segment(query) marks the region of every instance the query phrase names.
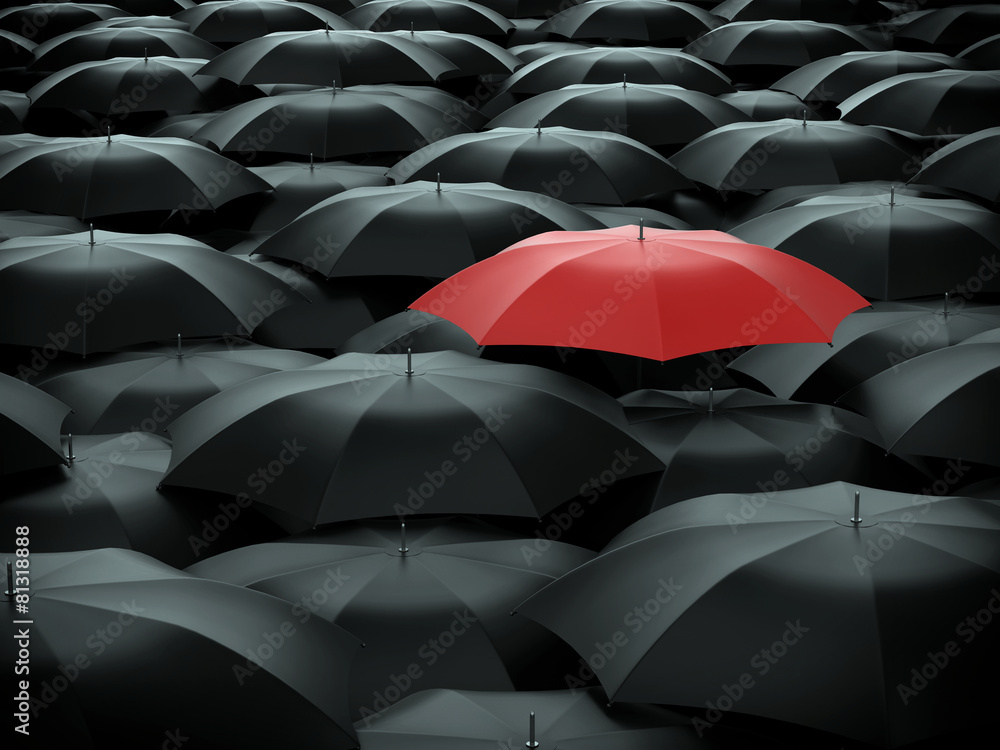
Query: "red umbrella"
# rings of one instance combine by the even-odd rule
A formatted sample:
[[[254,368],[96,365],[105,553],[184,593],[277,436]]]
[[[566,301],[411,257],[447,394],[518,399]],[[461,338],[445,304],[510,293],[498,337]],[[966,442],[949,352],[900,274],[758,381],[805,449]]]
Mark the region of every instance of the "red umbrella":
[[[819,269],[770,248],[748,244],[723,232],[662,230],[627,226],[584,232],[557,231],[539,234],[465,269],[423,295],[410,308],[442,316],[462,327],[480,344],[520,344],[592,349],[640,356],[661,361],[703,351],[761,343],[830,341],[835,328],[847,314],[868,304],[859,294]]]

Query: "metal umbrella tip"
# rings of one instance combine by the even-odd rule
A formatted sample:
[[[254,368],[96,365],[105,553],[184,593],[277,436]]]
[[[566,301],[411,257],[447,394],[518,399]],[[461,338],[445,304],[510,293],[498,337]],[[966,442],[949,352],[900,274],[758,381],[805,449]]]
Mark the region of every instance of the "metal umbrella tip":
[[[894,185],[890,187],[890,199],[889,203],[890,207],[894,206],[895,203],[894,198],[894,189],[895,191]]]
[[[109,124],[107,127],[107,143],[110,144],[111,142],[111,127]]]
[[[710,414],[714,414],[714,386],[709,388],[708,413]]]
[[[441,183],[440,172],[438,172],[437,175],[437,180],[436,191],[440,193],[441,191]]]
[[[309,157],[309,165],[310,171],[314,171],[314,157],[313,152],[310,152]]]
[[[850,521],[855,524],[860,524],[863,520],[860,516],[860,491],[856,489],[855,493],[854,504],[854,514]]]
[[[91,246],[95,245],[94,228],[93,223],[90,223],[89,228],[89,243]]]
[[[802,113],[802,123],[803,127],[807,127],[807,110],[803,108]]]
[[[73,436],[70,432],[67,437],[68,438],[67,445],[67,462],[71,464],[76,458],[73,448]]]
[[[182,346],[182,337],[179,332],[177,335],[177,350],[176,357],[183,357]]]
[[[12,599],[15,595],[14,578],[12,561],[8,560],[6,563],[7,588],[4,593],[8,597]]]
[[[406,376],[411,376],[414,374],[414,370],[412,368],[412,349],[408,347],[407,350],[407,366],[405,372]]]
[[[529,748],[537,748],[539,744],[535,737],[535,714],[533,711],[529,713],[529,739],[525,742],[525,746]]]
[[[541,122],[540,117],[537,121],[536,126],[538,136],[539,135],[541,135]]]
[[[404,555],[408,552],[408,548],[406,544],[406,526],[405,522],[401,522],[400,541],[400,546],[398,549],[399,552]]]
[[[641,216],[639,219],[639,234],[637,238],[639,240],[644,240],[644,220]]]

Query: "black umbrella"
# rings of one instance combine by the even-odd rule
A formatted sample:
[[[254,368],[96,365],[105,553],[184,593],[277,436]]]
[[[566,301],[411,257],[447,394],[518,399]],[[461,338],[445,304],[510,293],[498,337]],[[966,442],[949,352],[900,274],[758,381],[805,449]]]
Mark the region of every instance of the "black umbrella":
[[[613,227],[629,225],[638,225],[641,220],[645,227],[679,230],[690,230],[694,228],[691,224],[674,216],[658,210],[636,206],[605,206],[579,203],[574,205],[601,222],[607,227]]]
[[[995,329],[969,338],[955,346],[929,352],[900,363],[892,369],[878,373],[846,393],[837,402],[868,416],[879,430],[887,451],[969,460],[996,466],[1000,465],[1000,442],[995,431],[993,417],[1000,406],[998,383],[1000,379],[1000,340]]]
[[[773,80],[818,59],[855,51],[876,49],[875,45],[859,33],[843,26],[804,20],[734,21],[716,28],[685,46],[684,51],[720,67],[734,77]]]
[[[537,30],[572,39],[615,39],[661,43],[664,47],[669,42],[684,43],[724,23],[721,19],[700,8],[686,3],[663,0],[590,0],[578,5],[571,5],[547,19]]]
[[[0,242],[16,237],[33,236],[49,236],[76,233],[87,230],[87,226],[75,218],[37,213],[29,211],[0,211]]]
[[[63,463],[63,455],[59,436],[62,423],[71,410],[69,406],[17,378],[0,373],[0,452],[0,476],[20,471]]]
[[[344,15],[346,19],[360,28],[376,31],[423,30],[436,30],[473,35],[481,37],[503,37],[514,28],[514,24],[502,15],[478,3],[461,0],[369,0]]]
[[[499,13],[503,16],[510,19],[528,18],[533,20],[550,17],[578,0],[481,0],[481,4]]]
[[[189,24],[161,15],[136,15],[95,21],[82,27],[78,30],[90,30],[102,28],[144,28],[189,30]],[[191,0],[180,0],[185,3]],[[144,0],[135,0],[139,3]]]
[[[208,336],[237,333],[248,335],[263,319],[264,313],[285,307],[303,298],[291,287],[256,269],[249,268],[199,242],[177,235],[131,235],[108,232],[96,232],[52,237],[24,237],[0,243],[0,319],[21,321],[20,325],[4,327],[0,342],[35,347],[54,345],[57,349],[84,355],[153,340],[169,340],[180,334],[187,336]]]
[[[0,504],[0,522],[7,526],[27,525],[32,530],[32,553],[68,552],[106,547],[133,549],[171,565],[187,566],[210,555],[251,544],[266,542],[284,535],[282,529],[263,516],[251,503],[249,494],[234,497],[187,489],[157,487],[170,460],[171,442],[155,434],[174,412],[175,403],[169,396],[149,404],[145,412],[134,420],[134,430],[122,434],[71,436],[65,441],[63,463],[5,477],[4,497]]]
[[[983,292],[1000,291],[1000,280],[988,261],[1000,248],[1000,215],[968,201],[904,196],[897,198],[892,188],[887,194],[860,196],[819,196],[776,210],[732,228],[730,232],[748,242],[773,247],[821,268],[868,298],[892,300],[943,294],[979,276]],[[950,247],[947,253],[941,253],[941,246]],[[986,262],[988,273],[982,272]]]
[[[270,33],[279,32],[322,29],[341,30],[353,30],[356,26],[330,11],[305,2],[289,2],[270,0],[226,0],[222,2],[205,2],[175,13],[173,18],[188,24],[191,32],[209,42],[231,45],[262,37]]]
[[[715,495],[676,504],[640,520],[613,540],[596,559],[567,574],[518,607],[518,612],[552,629],[581,653],[613,701],[657,702],[698,708],[698,719],[710,727],[731,711],[780,719],[884,747],[892,747],[988,721],[999,694],[997,685],[984,677],[983,667],[1000,657],[1000,638],[975,620],[1000,606],[1000,504],[994,501],[898,494],[840,482],[801,490]]]
[[[212,210],[238,197],[267,190],[271,187],[238,164],[202,146],[178,138],[145,138],[123,135],[88,138],[54,138],[38,145],[20,148],[0,155],[0,206],[69,215],[84,218],[130,212],[177,209],[188,212]]]
[[[360,331],[347,339],[337,348],[338,354],[353,352],[372,354],[400,354],[410,350],[416,353],[426,353],[449,350],[477,357],[482,355],[484,347],[479,346],[471,336],[458,326],[444,318],[416,310],[407,310],[387,317]]]
[[[36,47],[36,43],[12,31],[0,28],[0,40],[4,40],[0,47],[0,67],[4,68],[13,67],[24,67],[33,60],[33,52]]]
[[[492,42],[475,35],[438,30],[400,30],[388,32],[408,39],[424,46],[439,54],[453,64],[458,69],[450,74],[445,74],[443,78],[462,76],[508,75],[525,64],[510,52]]]
[[[416,180],[432,180],[439,174],[446,175],[448,180],[468,182],[488,181],[515,189],[536,191],[567,202],[585,202],[621,205],[651,193],[690,187],[690,183],[661,156],[647,146],[613,131],[582,131],[556,127],[543,129],[496,128],[488,132],[456,135],[416,151],[387,170],[388,177],[398,183]]]
[[[925,135],[968,133],[1000,125],[1000,71],[978,71],[941,70],[899,75],[868,86],[839,103],[839,108],[845,121],[861,124],[873,124]]]
[[[513,190],[488,183],[443,183],[415,182],[387,187],[357,188],[320,202],[263,242],[255,252],[300,263],[315,254],[316,238],[328,233],[333,239],[331,251],[317,265],[317,270],[328,277],[398,275],[446,278],[468,266],[501,251],[524,238],[546,231],[600,229],[603,225],[581,211],[557,200],[540,202],[538,194]]]
[[[0,10],[0,29],[18,33],[36,44],[43,42],[97,20],[104,20],[131,14],[107,4],[98,4],[65,2],[66,3],[37,3],[28,5],[10,6]]]
[[[956,189],[985,199],[993,203],[1000,203],[1000,175],[992,166],[992,158],[1000,142],[1000,127],[992,127],[967,135],[944,146],[929,156],[921,163],[919,172],[910,179],[919,187],[923,184],[940,185]]]
[[[914,467],[894,457],[887,457],[879,446],[880,434],[867,420],[846,410],[827,405],[793,402],[743,389],[720,391],[681,391],[641,390],[620,397],[634,433],[666,466],[651,506],[655,510],[688,498],[723,492],[765,491],[769,488],[797,489],[833,481],[852,481],[873,486],[918,488],[922,476]]]
[[[912,73],[930,72],[948,69],[969,70],[975,67],[970,63],[935,52],[877,51],[857,51],[824,58],[814,61],[791,72],[774,83],[771,88],[792,93],[806,101],[829,102],[837,104],[866,87],[897,75]]]
[[[258,467],[276,466],[267,476],[273,483],[259,500],[317,525],[338,520],[418,513],[477,513],[537,517],[581,492],[595,468],[618,459],[622,478],[659,470],[660,464],[627,433],[621,407],[604,394],[571,378],[539,368],[498,364],[451,352],[381,358],[349,353],[320,366],[268,375],[229,389],[187,412],[170,427],[176,448],[164,483],[230,492],[242,491]]]
[[[561,41],[555,40],[520,44],[516,44],[510,47],[509,51],[527,63],[557,52],[565,52],[580,51],[592,47],[589,43]]]
[[[35,48],[30,69],[45,71],[60,70],[76,63],[122,57],[169,56],[181,58],[211,59],[221,52],[218,47],[184,30],[164,28],[113,27],[72,31],[43,43]]]
[[[913,144],[903,136],[882,128],[838,122],[809,122],[790,118],[762,123],[737,123],[719,128],[697,139],[671,157],[671,162],[688,178],[722,191],[771,189],[785,186],[881,179],[905,179],[905,169],[913,164]]]
[[[327,198],[353,188],[383,186],[387,184],[384,167],[362,166],[343,161],[313,163],[281,162],[267,166],[251,168],[253,172],[273,186],[275,190],[265,198],[253,221],[251,228],[255,231],[274,231],[280,229],[307,210]]]
[[[855,24],[877,19],[886,13],[879,3],[869,0],[725,0],[712,9],[712,13],[729,21],[755,21],[776,19],[795,20],[808,20],[820,22],[843,24]]]
[[[39,388],[71,406],[74,411],[64,424],[64,431],[74,433],[107,433],[125,431],[137,424],[166,399],[171,405],[170,414],[157,425],[163,429],[194,405],[229,387],[268,373],[311,366],[326,361],[317,356],[293,350],[272,349],[232,337],[224,340],[215,339],[133,347],[129,350],[88,357],[85,361],[58,368],[50,367],[36,383]]]
[[[0,94],[0,134],[15,134],[24,132],[24,121],[28,113],[30,101],[25,94],[15,92],[3,91]]]
[[[231,103],[236,99],[236,86],[230,82],[207,76],[195,76],[206,61],[202,59],[167,57],[120,57],[71,64],[48,76],[28,91],[32,109],[47,108],[80,109],[97,113],[106,113],[123,119],[135,112],[171,110],[186,113],[209,110]]]
[[[709,733],[698,727],[690,717],[664,707],[608,702],[600,688],[537,692],[496,692],[453,690],[425,690],[406,698],[377,716],[356,724],[360,742],[366,750],[466,750],[471,747],[530,748],[535,746],[568,750],[590,750],[599,747],[609,750],[697,750],[721,750],[725,748],[782,748],[783,744],[726,728],[715,728]]]
[[[193,741],[192,746],[227,748],[292,745],[296,747],[346,750],[358,744],[347,713],[347,676],[359,641],[338,627],[319,620],[301,621],[282,600],[232,585],[196,578],[136,552],[105,549],[92,551],[31,555],[30,626],[17,625],[30,641],[30,702],[30,737],[40,748],[90,746],[111,750]],[[4,661],[13,664],[19,651],[16,639],[6,638],[3,647]],[[275,722],[276,705],[295,721]]]
[[[949,302],[942,297],[933,301],[873,302],[871,308],[865,308],[849,315],[836,329],[832,345],[800,343],[778,344],[755,348],[743,354],[727,367],[735,377],[744,377],[782,398],[831,403],[855,386],[883,371],[895,369],[902,363],[919,355],[947,347],[981,333],[1000,327],[1000,307],[980,304],[958,297]]]
[[[479,522],[456,520],[417,521],[346,524],[268,544],[251,546],[213,557],[186,569],[193,575],[243,586],[286,600],[304,614],[335,623],[363,639],[366,648],[355,658],[351,678],[351,712],[354,719],[369,720],[410,692],[450,686],[478,690],[544,689],[561,687],[563,675],[574,668],[574,652],[538,625],[509,615],[515,605],[555,579],[594,557],[592,551],[556,541],[539,554],[532,539],[525,539]]]
[[[893,45],[902,49],[932,50],[954,54],[974,43],[1000,32],[1000,9],[993,4],[967,5],[961,4],[956,7],[937,8],[925,13],[912,13],[912,18],[893,34]]]
[[[744,113],[749,120],[764,121],[788,118],[798,118],[817,119],[816,112],[795,95],[783,91],[761,90],[747,90],[718,95],[719,100],[734,107]]]
[[[986,69],[997,69],[1000,65],[1000,33],[986,38],[973,44],[958,54],[958,58]]]
[[[433,81],[456,70],[455,66],[439,54],[416,42],[399,36],[369,31],[324,31],[278,32],[245,42],[221,54],[206,65],[202,72],[207,75],[215,75],[241,84],[258,83],[307,83],[322,86],[335,82],[339,86],[372,83]]]
[[[677,148],[718,127],[747,120],[747,115],[709,94],[668,84],[640,84],[622,81],[607,84],[576,84],[539,94],[515,105],[494,117],[486,127],[529,128],[537,124],[547,127],[558,126],[583,130],[599,130],[610,122],[621,123],[621,133],[651,147]]]

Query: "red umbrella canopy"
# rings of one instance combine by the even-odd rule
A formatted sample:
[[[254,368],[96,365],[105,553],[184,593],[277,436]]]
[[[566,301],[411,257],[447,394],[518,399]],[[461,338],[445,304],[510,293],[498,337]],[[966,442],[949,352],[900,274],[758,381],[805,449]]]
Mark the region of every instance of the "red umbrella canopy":
[[[770,248],[749,244],[723,232],[664,230],[627,226],[585,232],[557,231],[536,235],[467,268],[430,290],[410,307],[446,318],[464,329],[480,344],[536,345],[592,349],[635,355],[662,361],[698,352],[762,343],[831,341],[833,332],[844,316],[868,304],[864,298],[820,269]]]

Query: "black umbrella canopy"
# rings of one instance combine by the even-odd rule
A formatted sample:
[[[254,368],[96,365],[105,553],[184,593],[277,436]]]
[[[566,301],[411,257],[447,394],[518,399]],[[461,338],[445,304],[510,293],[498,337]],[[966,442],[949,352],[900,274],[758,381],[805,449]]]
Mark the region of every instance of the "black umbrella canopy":
[[[76,3],[41,3],[11,6],[0,10],[0,30],[15,32],[37,44],[74,30],[86,24],[96,21],[132,15],[128,12],[106,4]]]
[[[415,750],[464,750],[472,746],[515,748],[522,746],[556,747],[568,750],[589,750],[599,747],[611,750],[680,750],[736,748],[782,748],[785,744],[744,732],[715,727],[711,733],[699,730],[690,717],[664,707],[637,704],[609,703],[600,688],[538,692],[494,692],[459,690],[425,690],[406,698],[379,715],[356,724],[360,742],[366,750],[399,750],[406,747]]]
[[[995,34],[979,41],[957,54],[958,58],[986,69],[997,69],[1000,64],[1000,34]]]
[[[712,9],[712,13],[729,21],[756,21],[777,19],[794,20],[805,20],[841,24],[854,24],[875,20],[887,14],[886,10],[878,3],[871,0],[791,0],[725,0]]]
[[[209,42],[230,45],[240,43],[276,32],[323,29],[342,30],[353,30],[356,26],[332,12],[308,3],[267,0],[226,0],[222,2],[205,2],[175,13],[172,17],[189,25],[190,32]]]
[[[627,433],[621,407],[606,395],[574,379],[539,368],[498,364],[451,352],[406,357],[345,354],[323,365],[265,376],[227,390],[191,410],[170,427],[176,448],[164,483],[230,492],[244,491],[249,476],[264,466],[271,483],[251,475],[261,491],[254,499],[316,524],[350,519],[419,513],[476,513],[537,517],[582,492],[595,468],[617,460],[622,477],[657,471],[662,465]]]
[[[67,552],[106,547],[133,549],[171,565],[186,566],[212,555],[249,544],[271,541],[285,533],[251,506],[249,496],[234,497],[186,489],[157,487],[170,460],[171,443],[156,433],[168,422],[177,405],[168,395],[150,406],[142,416],[135,419],[131,432],[102,435],[71,435],[62,440],[63,463],[5,477],[4,497],[0,504],[0,523],[12,527],[25,524],[32,530],[31,548],[33,553]]]
[[[48,236],[70,234],[87,230],[86,225],[74,218],[26,211],[12,210],[10,211],[0,211],[0,242],[16,237],[33,236]]]
[[[206,76],[195,76],[207,60],[164,56],[160,57],[119,57],[71,64],[48,76],[28,91],[32,109],[47,108],[81,109],[92,112],[116,115],[121,121],[134,112],[159,111],[189,112],[210,110],[235,102],[238,88],[229,81]]]
[[[0,45],[0,67],[22,67],[30,63],[33,58],[33,52],[37,44],[15,32],[0,28],[0,38],[4,43]]]
[[[866,419],[839,407],[788,401],[743,389],[716,391],[684,391],[640,390],[620,397],[634,433],[666,466],[652,503],[653,510],[693,497],[724,492],[750,492],[769,488],[796,489],[838,480],[860,482],[875,486],[918,489],[926,479],[915,466],[884,454],[878,432]]]
[[[157,425],[165,429],[171,422],[196,404],[229,387],[268,373],[311,366],[326,361],[321,357],[293,350],[272,349],[235,337],[184,342],[179,337],[177,342],[133,347],[129,350],[93,356],[80,363],[48,368],[37,381],[38,388],[72,406],[74,411],[64,424],[64,431],[79,434],[125,431],[139,423],[166,400],[170,403],[170,414]]]
[[[82,29],[54,38],[37,46],[34,50],[30,69],[44,71],[60,70],[77,63],[123,57],[169,56],[181,58],[211,59],[221,52],[219,48],[185,30],[164,28],[111,27],[113,28]]]
[[[20,325],[4,327],[1,342],[32,347],[55,346],[57,350],[84,355],[153,340],[168,340],[178,336],[248,335],[270,313],[304,299],[292,287],[194,240],[176,235],[131,235],[108,232],[95,232],[51,237],[24,237],[0,244],[0,319],[21,321]]]
[[[958,344],[917,356],[869,378],[842,396],[837,403],[868,416],[881,434],[886,451],[959,459],[1000,466],[1000,445],[994,427],[994,416],[1000,405],[998,382],[1000,378],[1000,345],[995,329],[966,339]]]
[[[529,128],[537,124],[545,127],[560,126],[582,130],[599,130],[611,123],[621,123],[623,134],[651,147],[677,147],[719,127],[748,119],[744,112],[708,94],[669,84],[640,84],[620,81],[606,84],[576,84],[536,95],[505,110],[492,119],[487,127]]]
[[[88,218],[132,212],[178,209],[186,213],[215,209],[236,198],[270,189],[267,183],[238,164],[203,146],[177,138],[147,138],[123,135],[81,138],[54,138],[5,153],[0,158],[0,206]]]
[[[355,657],[351,677],[351,713],[355,720],[368,720],[413,691],[452,686],[476,690],[543,689],[561,687],[563,675],[574,668],[574,652],[538,625],[509,616],[514,605],[594,556],[589,550],[556,541],[539,553],[534,542],[477,522],[458,520],[410,521],[406,523],[370,522],[346,524],[269,544],[255,545],[216,556],[186,569],[193,575],[239,585],[294,603],[297,611],[337,624],[364,640],[366,648]]]
[[[899,494],[840,482],[810,488],[748,495],[726,494],[697,498],[654,513],[623,531],[593,560],[548,586],[516,609],[565,638],[589,663],[614,701],[650,701],[695,707],[702,722],[713,723],[730,711],[769,717],[816,728],[882,747],[893,747],[988,721],[998,688],[983,677],[982,667],[999,656],[1000,639],[981,624],[998,605],[1000,576],[1000,504],[994,501]]]
[[[323,31],[277,32],[242,43],[213,59],[202,71],[205,75],[215,75],[241,84],[260,83],[305,83],[324,86],[336,81],[338,86],[390,82],[417,82],[434,81],[456,70],[456,66],[436,52],[414,41],[391,34],[368,31]]]
[[[370,0],[345,14],[345,19],[361,28],[375,31],[424,30],[437,30],[474,35],[481,37],[503,37],[514,28],[514,24],[501,14],[478,3],[455,0]]]
[[[374,187],[387,185],[384,167],[362,166],[343,161],[317,162],[293,162],[289,161],[250,169],[276,189],[265,198],[254,217],[251,230],[267,232],[280,229],[304,212],[325,199],[350,189],[360,187]]]
[[[924,135],[971,133],[1000,125],[1000,71],[976,71],[941,70],[898,75],[868,86],[840,103],[839,108],[845,121],[854,123],[879,125]]]
[[[902,49],[931,49],[951,54],[955,54],[972,44],[1000,32],[1000,9],[993,4],[971,5],[957,3],[957,7],[938,8],[926,13],[912,13],[912,18],[893,34],[893,45]]]
[[[60,433],[62,423],[71,410],[69,406],[23,381],[5,374],[0,374],[0,465],[0,476],[39,467],[56,465],[63,462]]]
[[[849,315],[835,330],[832,344],[778,344],[755,348],[745,353],[728,365],[729,372],[738,379],[748,378],[757,388],[764,388],[781,398],[832,403],[853,387],[883,371],[896,369],[900,364],[922,354],[947,347],[971,337],[1000,327],[1000,307],[973,302],[964,296],[956,295],[952,299],[916,300],[900,302],[873,301],[871,308],[865,308]]]
[[[796,96],[787,92],[768,90],[749,90],[722,94],[717,97],[720,101],[730,105],[744,113],[748,119],[763,121],[790,118],[824,119],[817,115],[816,111]]]
[[[911,141],[898,133],[872,126],[862,126],[840,122],[813,122],[788,118],[764,123],[737,123],[719,128],[697,139],[671,157],[670,162],[688,178],[722,191],[770,189],[794,185],[885,179],[906,179],[905,169],[913,166],[915,146]]]
[[[286,602],[236,586],[199,579],[132,551],[104,549],[82,552],[31,555],[31,612],[30,639],[32,704],[39,717],[30,726],[31,738],[42,747],[88,746],[119,749],[158,745],[178,732],[200,746],[226,748],[292,745],[296,747],[346,749],[358,746],[347,712],[347,674],[359,641],[340,628],[317,618],[304,622],[293,614]],[[18,651],[15,639],[5,639],[4,652],[13,664]],[[274,714],[278,704],[295,720],[276,722]]]
[[[969,70],[975,69],[974,64],[936,52],[893,51],[866,51],[848,52],[814,61],[788,74],[773,84],[772,88],[792,93],[807,101],[830,102],[837,104],[866,87],[897,75],[912,73],[919,73],[950,69]]]
[[[530,236],[548,231],[600,229],[603,225],[580,210],[556,200],[540,201],[537,193],[507,189],[490,183],[435,183],[421,181],[386,187],[357,188],[320,202],[263,242],[255,252],[300,263],[314,254],[317,237],[329,233],[333,240],[333,248],[317,265],[317,270],[328,277],[399,275],[429,277],[443,279]]]
[[[95,21],[83,26],[78,30],[84,31],[102,28],[144,28],[189,30],[188,24],[163,15],[137,15],[133,16],[121,17]]]
[[[918,185],[940,185],[956,189],[994,203],[1000,202],[1000,175],[992,166],[992,159],[1000,142],[1000,127],[992,127],[964,136],[944,146],[922,161],[920,170],[911,180]]]
[[[577,5],[572,5],[550,17],[539,27],[539,31],[573,39],[613,39],[665,44],[669,42],[683,43],[723,24],[723,20],[694,5],[664,0],[591,0]]]
[[[508,75],[524,65],[524,62],[507,50],[492,42],[475,35],[437,30],[397,30],[388,33],[403,37],[422,45],[441,55],[452,63],[458,69],[450,74],[443,74],[443,78],[466,76]]]
[[[406,157],[387,171],[388,177],[397,183],[415,180],[432,180],[440,173],[453,181],[475,182],[488,181],[514,189],[535,191],[566,202],[584,202],[621,205],[651,193],[686,188],[692,185],[659,154],[635,140],[613,131],[582,131],[566,128],[496,128],[488,132],[454,136],[421,149]]]
[[[410,152],[455,133],[470,133],[471,129],[461,116],[439,109],[415,96],[408,96],[396,90],[368,87],[359,90],[328,87],[301,93],[280,94],[240,104],[214,118],[195,133],[194,138],[211,143],[222,151],[245,153],[272,152],[303,155],[314,154],[320,159],[369,152]]]
[[[425,353],[449,350],[472,356],[481,356],[485,347],[479,346],[471,336],[458,326],[444,318],[417,310],[407,310],[387,317],[358,332],[344,341],[337,349],[339,354],[354,352],[373,354],[402,354],[409,350],[416,353]]]
[[[525,18],[532,19],[540,19],[550,17],[572,4],[576,4],[577,0],[481,0],[480,4],[497,12],[506,18],[513,19]]]
[[[537,42],[516,44],[508,48],[510,52],[526,63],[531,62],[551,54],[584,50],[593,47],[590,43],[562,41],[557,40],[551,41],[546,40]]]
[[[0,133],[7,134],[24,133],[24,119],[28,114],[28,107],[30,103],[27,95],[16,92],[2,91],[0,95]]]
[[[1000,279],[995,280],[995,256],[1000,238],[1000,215],[968,201],[904,196],[897,198],[891,188],[889,194],[862,196],[819,196],[766,214],[731,229],[731,233],[748,242],[773,247],[821,268],[868,298],[895,300],[947,293],[972,278],[980,279],[982,292],[1000,291]],[[952,248],[948,253],[939,252],[942,245]]]

